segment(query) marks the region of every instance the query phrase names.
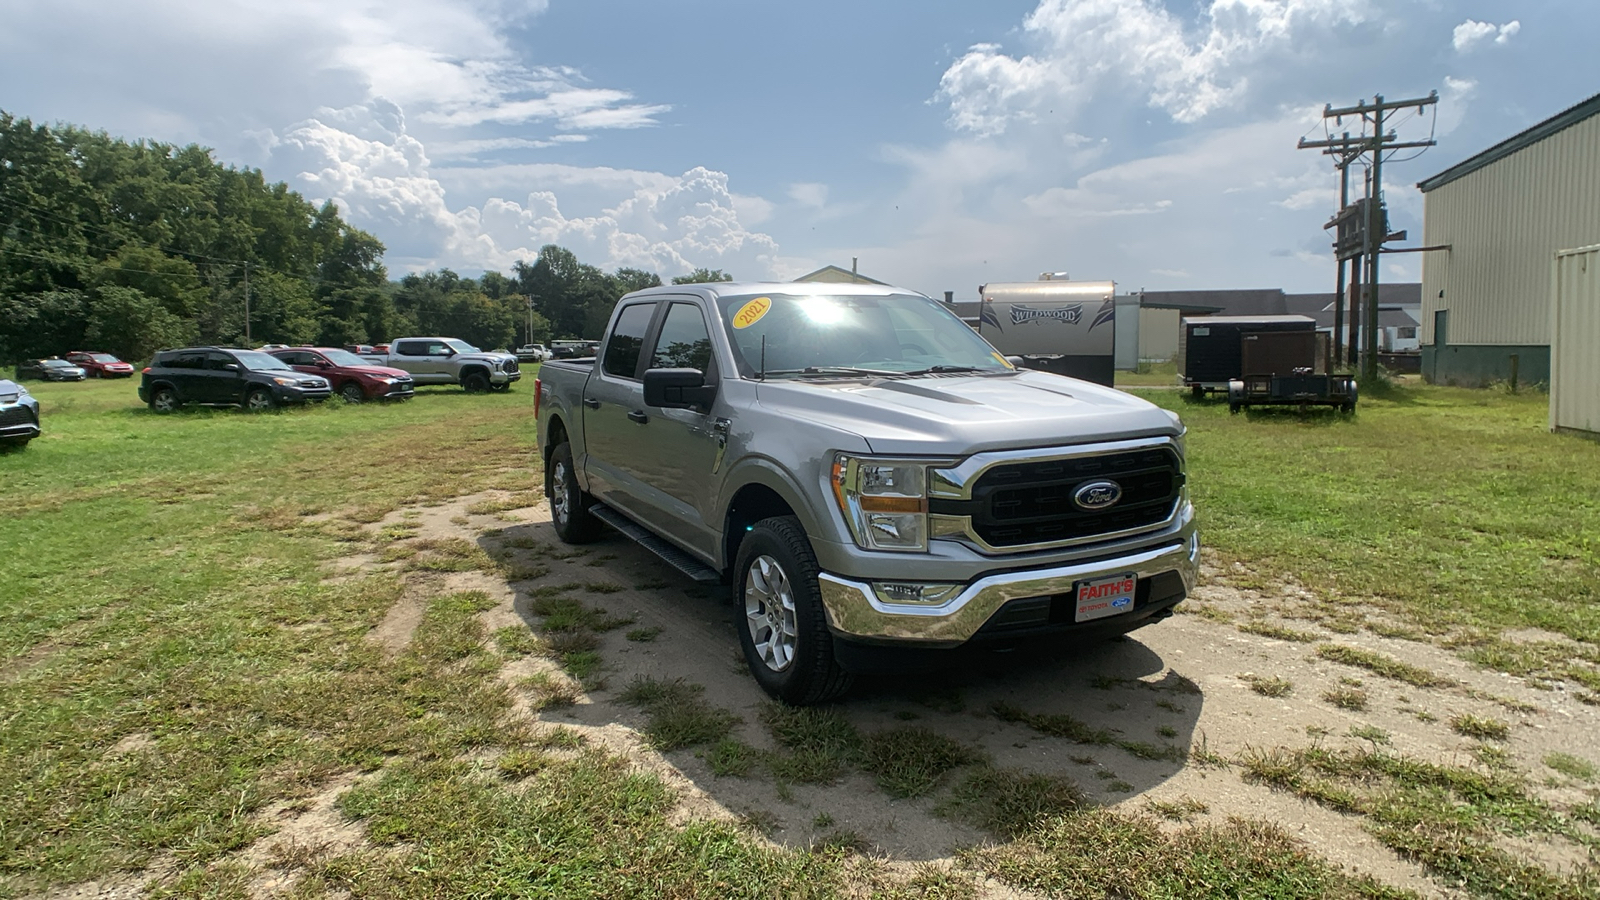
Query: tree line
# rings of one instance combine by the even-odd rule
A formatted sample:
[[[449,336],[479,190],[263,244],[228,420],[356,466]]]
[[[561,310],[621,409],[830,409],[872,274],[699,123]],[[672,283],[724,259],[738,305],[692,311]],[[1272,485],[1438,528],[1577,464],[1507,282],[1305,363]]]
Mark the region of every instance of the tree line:
[[[222,165],[207,148],[122,139],[72,126],[38,125],[0,110],[0,363],[91,348],[142,361],[159,349],[200,343],[233,346],[376,343],[415,333],[458,337],[485,348],[510,347],[530,339],[598,338],[618,297],[630,291],[663,283],[657,274],[627,267],[608,273],[551,244],[535,260],[516,262],[509,273],[487,272],[474,280],[444,268],[391,280],[382,261],[385,248],[378,238],[343,221],[335,203],[313,204],[282,182],[268,183],[260,170]],[[672,283],[730,280],[722,271],[700,269]]]

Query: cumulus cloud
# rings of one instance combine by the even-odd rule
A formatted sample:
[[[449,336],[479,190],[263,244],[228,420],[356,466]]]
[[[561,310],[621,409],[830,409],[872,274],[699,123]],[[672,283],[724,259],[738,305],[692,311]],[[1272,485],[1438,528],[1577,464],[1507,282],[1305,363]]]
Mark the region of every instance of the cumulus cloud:
[[[993,43],[974,45],[944,72],[936,98],[949,103],[951,127],[980,134],[999,134],[1011,123],[1035,121],[1047,112],[1074,113],[1108,84],[1142,91],[1148,103],[1183,123],[1195,122],[1237,100],[1250,85],[1245,68],[1263,54],[1291,46],[1295,38],[1311,30],[1367,21],[1369,4],[1363,0],[1216,0],[1205,13],[1198,29],[1190,29],[1158,0],[1043,0],[1023,22],[1023,35],[1035,52],[1020,56],[1009,56]]]
[[[1520,21],[1514,20],[1498,26],[1488,22],[1468,19],[1453,28],[1452,43],[1455,50],[1459,52],[1467,52],[1482,42],[1491,38],[1495,44],[1504,45],[1521,30]]]
[[[532,259],[543,244],[562,244],[584,260],[608,268],[635,266],[672,275],[701,266],[736,270],[749,277],[770,275],[779,264],[777,244],[767,235],[751,231],[740,212],[762,218],[771,205],[761,199],[733,195],[726,174],[697,166],[681,175],[557,166],[504,167],[477,171],[481,187],[513,182],[538,185],[517,199],[494,195],[475,205],[452,206],[423,144],[408,133],[401,106],[382,98],[352,107],[324,110],[272,137],[270,148],[273,165],[294,172],[291,181],[313,199],[334,199],[353,223],[381,234],[402,267],[426,267],[441,259],[461,268],[504,269],[517,259]],[[564,211],[556,190],[585,184],[615,199],[613,204],[576,216]]]

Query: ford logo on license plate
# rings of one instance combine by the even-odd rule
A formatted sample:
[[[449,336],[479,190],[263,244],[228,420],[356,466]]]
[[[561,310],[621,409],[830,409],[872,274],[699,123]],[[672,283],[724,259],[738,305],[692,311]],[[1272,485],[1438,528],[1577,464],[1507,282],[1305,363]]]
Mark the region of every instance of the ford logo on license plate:
[[[1118,483],[1108,480],[1098,480],[1082,484],[1073,492],[1072,499],[1074,505],[1085,510],[1095,511],[1104,509],[1114,505],[1122,498],[1122,488]]]

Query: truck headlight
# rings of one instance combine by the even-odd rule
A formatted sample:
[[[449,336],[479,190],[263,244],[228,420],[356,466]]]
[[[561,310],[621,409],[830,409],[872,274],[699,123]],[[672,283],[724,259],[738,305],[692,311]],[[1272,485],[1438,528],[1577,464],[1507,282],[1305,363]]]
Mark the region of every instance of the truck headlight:
[[[926,551],[928,539],[926,483],[924,463],[899,460],[885,460],[840,454],[835,457],[832,470],[832,486],[841,511],[857,544],[866,549],[911,552]]]

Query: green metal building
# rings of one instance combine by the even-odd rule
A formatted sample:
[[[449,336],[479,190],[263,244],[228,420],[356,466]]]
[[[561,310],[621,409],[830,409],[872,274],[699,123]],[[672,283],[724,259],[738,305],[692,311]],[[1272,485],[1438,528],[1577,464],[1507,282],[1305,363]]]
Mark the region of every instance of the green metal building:
[[[1514,378],[1524,384],[1550,381],[1552,264],[1558,251],[1600,244],[1600,95],[1596,95],[1418,184],[1424,195],[1424,246],[1443,248],[1424,254],[1422,285],[1422,373],[1431,382],[1475,386]]]

